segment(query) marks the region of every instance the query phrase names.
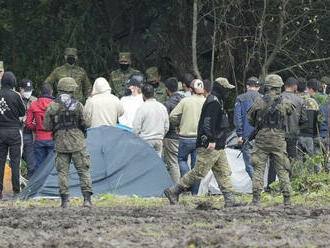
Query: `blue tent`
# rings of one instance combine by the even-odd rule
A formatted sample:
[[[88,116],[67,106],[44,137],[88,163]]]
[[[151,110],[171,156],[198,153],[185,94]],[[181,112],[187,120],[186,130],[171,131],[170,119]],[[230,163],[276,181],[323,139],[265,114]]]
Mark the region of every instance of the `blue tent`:
[[[172,185],[172,181],[167,171],[164,163],[150,146],[143,140],[134,134],[128,131],[113,127],[103,126],[97,128],[89,129],[87,137],[87,145],[91,160],[91,172],[94,194],[109,193],[128,196],[135,195],[143,197],[158,196],[162,196],[164,189]],[[33,175],[24,189],[17,197],[21,199],[26,199],[36,197],[55,197],[59,196],[59,191],[57,175],[55,167],[55,154],[51,154]],[[78,174],[71,163],[69,177],[70,196],[81,196]]]

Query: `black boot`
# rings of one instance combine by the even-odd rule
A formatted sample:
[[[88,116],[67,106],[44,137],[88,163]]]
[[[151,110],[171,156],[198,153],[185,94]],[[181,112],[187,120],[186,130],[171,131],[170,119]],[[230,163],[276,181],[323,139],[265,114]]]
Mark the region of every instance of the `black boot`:
[[[83,192],[84,201],[83,206],[84,207],[92,208],[90,207],[92,207],[91,198],[92,193],[90,192]]]
[[[168,188],[164,190],[164,192],[165,196],[169,199],[170,203],[170,204],[174,205],[178,203],[179,199],[179,195],[184,191],[184,189],[181,185],[177,184],[176,185]]]
[[[61,197],[61,207],[63,208],[67,208],[69,196],[68,194],[62,194],[60,195]]]
[[[260,193],[254,192],[253,195],[253,201],[252,199],[251,205],[256,206],[260,206],[260,197],[261,199]]]
[[[282,202],[284,202],[284,206],[291,206],[291,201],[290,196],[283,196],[284,201]]]
[[[225,202],[225,207],[233,207],[246,206],[247,204],[248,203],[244,201],[240,201],[235,198],[233,193],[231,192],[225,192],[227,193],[223,193]]]

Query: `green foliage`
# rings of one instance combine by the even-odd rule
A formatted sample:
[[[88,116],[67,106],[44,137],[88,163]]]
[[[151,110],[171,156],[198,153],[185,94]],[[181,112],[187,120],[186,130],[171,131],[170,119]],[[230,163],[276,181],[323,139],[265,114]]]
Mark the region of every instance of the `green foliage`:
[[[330,174],[322,171],[322,172],[316,174],[316,173],[309,174],[307,173],[295,178],[292,182],[292,189],[297,192],[303,193],[322,192],[329,192],[330,190]]]

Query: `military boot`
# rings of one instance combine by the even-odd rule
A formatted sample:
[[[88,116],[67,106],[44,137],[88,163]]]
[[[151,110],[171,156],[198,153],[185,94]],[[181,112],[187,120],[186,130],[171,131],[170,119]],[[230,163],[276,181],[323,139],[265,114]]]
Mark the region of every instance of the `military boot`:
[[[176,185],[168,188],[164,190],[165,197],[166,196],[169,200],[171,205],[173,205],[177,204],[179,200],[179,196],[184,190],[184,189],[181,185],[177,184]]]
[[[83,206],[84,207],[92,208],[90,207],[92,207],[91,198],[92,193],[88,192],[83,192],[84,201]]]
[[[227,193],[223,193],[225,202],[225,207],[233,207],[246,206],[247,204],[247,202],[238,200],[235,198],[233,193],[231,192],[225,192]]]
[[[62,208],[66,208],[68,204],[69,196],[68,194],[63,194],[59,195],[61,196],[61,206]]]
[[[253,199],[251,203],[251,205],[256,206],[260,206],[260,197],[261,199],[260,193],[258,193],[254,192],[253,195]]]
[[[284,206],[291,206],[291,201],[290,196],[284,196],[283,198],[284,202],[283,200],[284,203]]]

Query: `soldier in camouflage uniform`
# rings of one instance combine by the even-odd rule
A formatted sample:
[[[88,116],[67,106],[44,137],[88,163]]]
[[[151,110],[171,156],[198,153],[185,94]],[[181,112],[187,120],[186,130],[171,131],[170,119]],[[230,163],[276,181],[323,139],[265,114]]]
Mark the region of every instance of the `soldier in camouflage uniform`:
[[[177,185],[165,189],[164,193],[172,205],[178,203],[179,195],[191,187],[197,182],[206,176],[207,173],[212,169],[218,184],[224,196],[225,202],[225,207],[233,207],[246,205],[246,202],[240,202],[234,198],[231,180],[231,170],[229,166],[224,148],[229,126],[228,116],[225,110],[223,101],[230,89],[234,88],[234,86],[230,84],[226,78],[217,78],[214,84],[212,94],[208,95],[203,105],[198,127],[198,132],[196,145],[197,149],[197,161],[195,167],[182,177]]]
[[[256,136],[255,143],[250,159],[250,163],[254,167],[253,188],[253,198],[252,205],[260,205],[260,196],[263,189],[264,179],[264,173],[267,162],[270,155],[274,159],[276,171],[280,181],[282,193],[284,197],[284,205],[290,205],[291,203],[290,199],[291,187],[289,175],[290,165],[286,150],[285,129],[285,117],[292,114],[295,110],[295,105],[287,99],[280,96],[283,83],[282,78],[275,74],[266,75],[264,86],[265,84],[265,95],[262,97],[258,97],[248,112],[248,122],[259,131]]]
[[[65,59],[67,63],[59,67],[55,68],[53,72],[46,78],[45,82],[51,84],[54,90],[55,97],[57,94],[57,85],[60,79],[66,77],[70,77],[74,78],[78,86],[74,94],[74,98],[75,98],[84,104],[86,100],[89,96],[91,92],[91,84],[86,72],[84,69],[76,65],[77,57],[77,48],[65,48]]]
[[[58,84],[58,97],[48,105],[43,123],[44,129],[47,131],[52,131],[54,139],[56,155],[55,167],[58,173],[58,178],[62,203],[60,207],[67,208],[69,194],[68,181],[68,177],[71,159],[78,173],[81,186],[81,190],[84,197],[84,202],[83,206],[87,207],[91,207],[92,186],[90,172],[90,161],[88,152],[86,148],[86,144],[84,134],[85,130],[91,125],[90,120],[83,115],[83,105],[78,101],[72,97],[77,85],[74,79],[69,77],[65,77],[60,80]]]
[[[158,68],[156,67],[151,67],[147,69],[146,72],[147,83],[152,84],[155,90],[155,97],[157,101],[163,104],[164,104],[168,97],[166,91],[166,89],[164,83],[159,80],[161,80],[161,76],[159,74]]]
[[[111,72],[109,80],[110,85],[112,90],[112,94],[113,94],[120,98],[125,95],[125,85],[128,80],[132,74],[137,73],[139,73],[139,71],[131,67],[131,53],[127,52],[123,52],[119,53],[119,62],[120,68],[116,70]]]

